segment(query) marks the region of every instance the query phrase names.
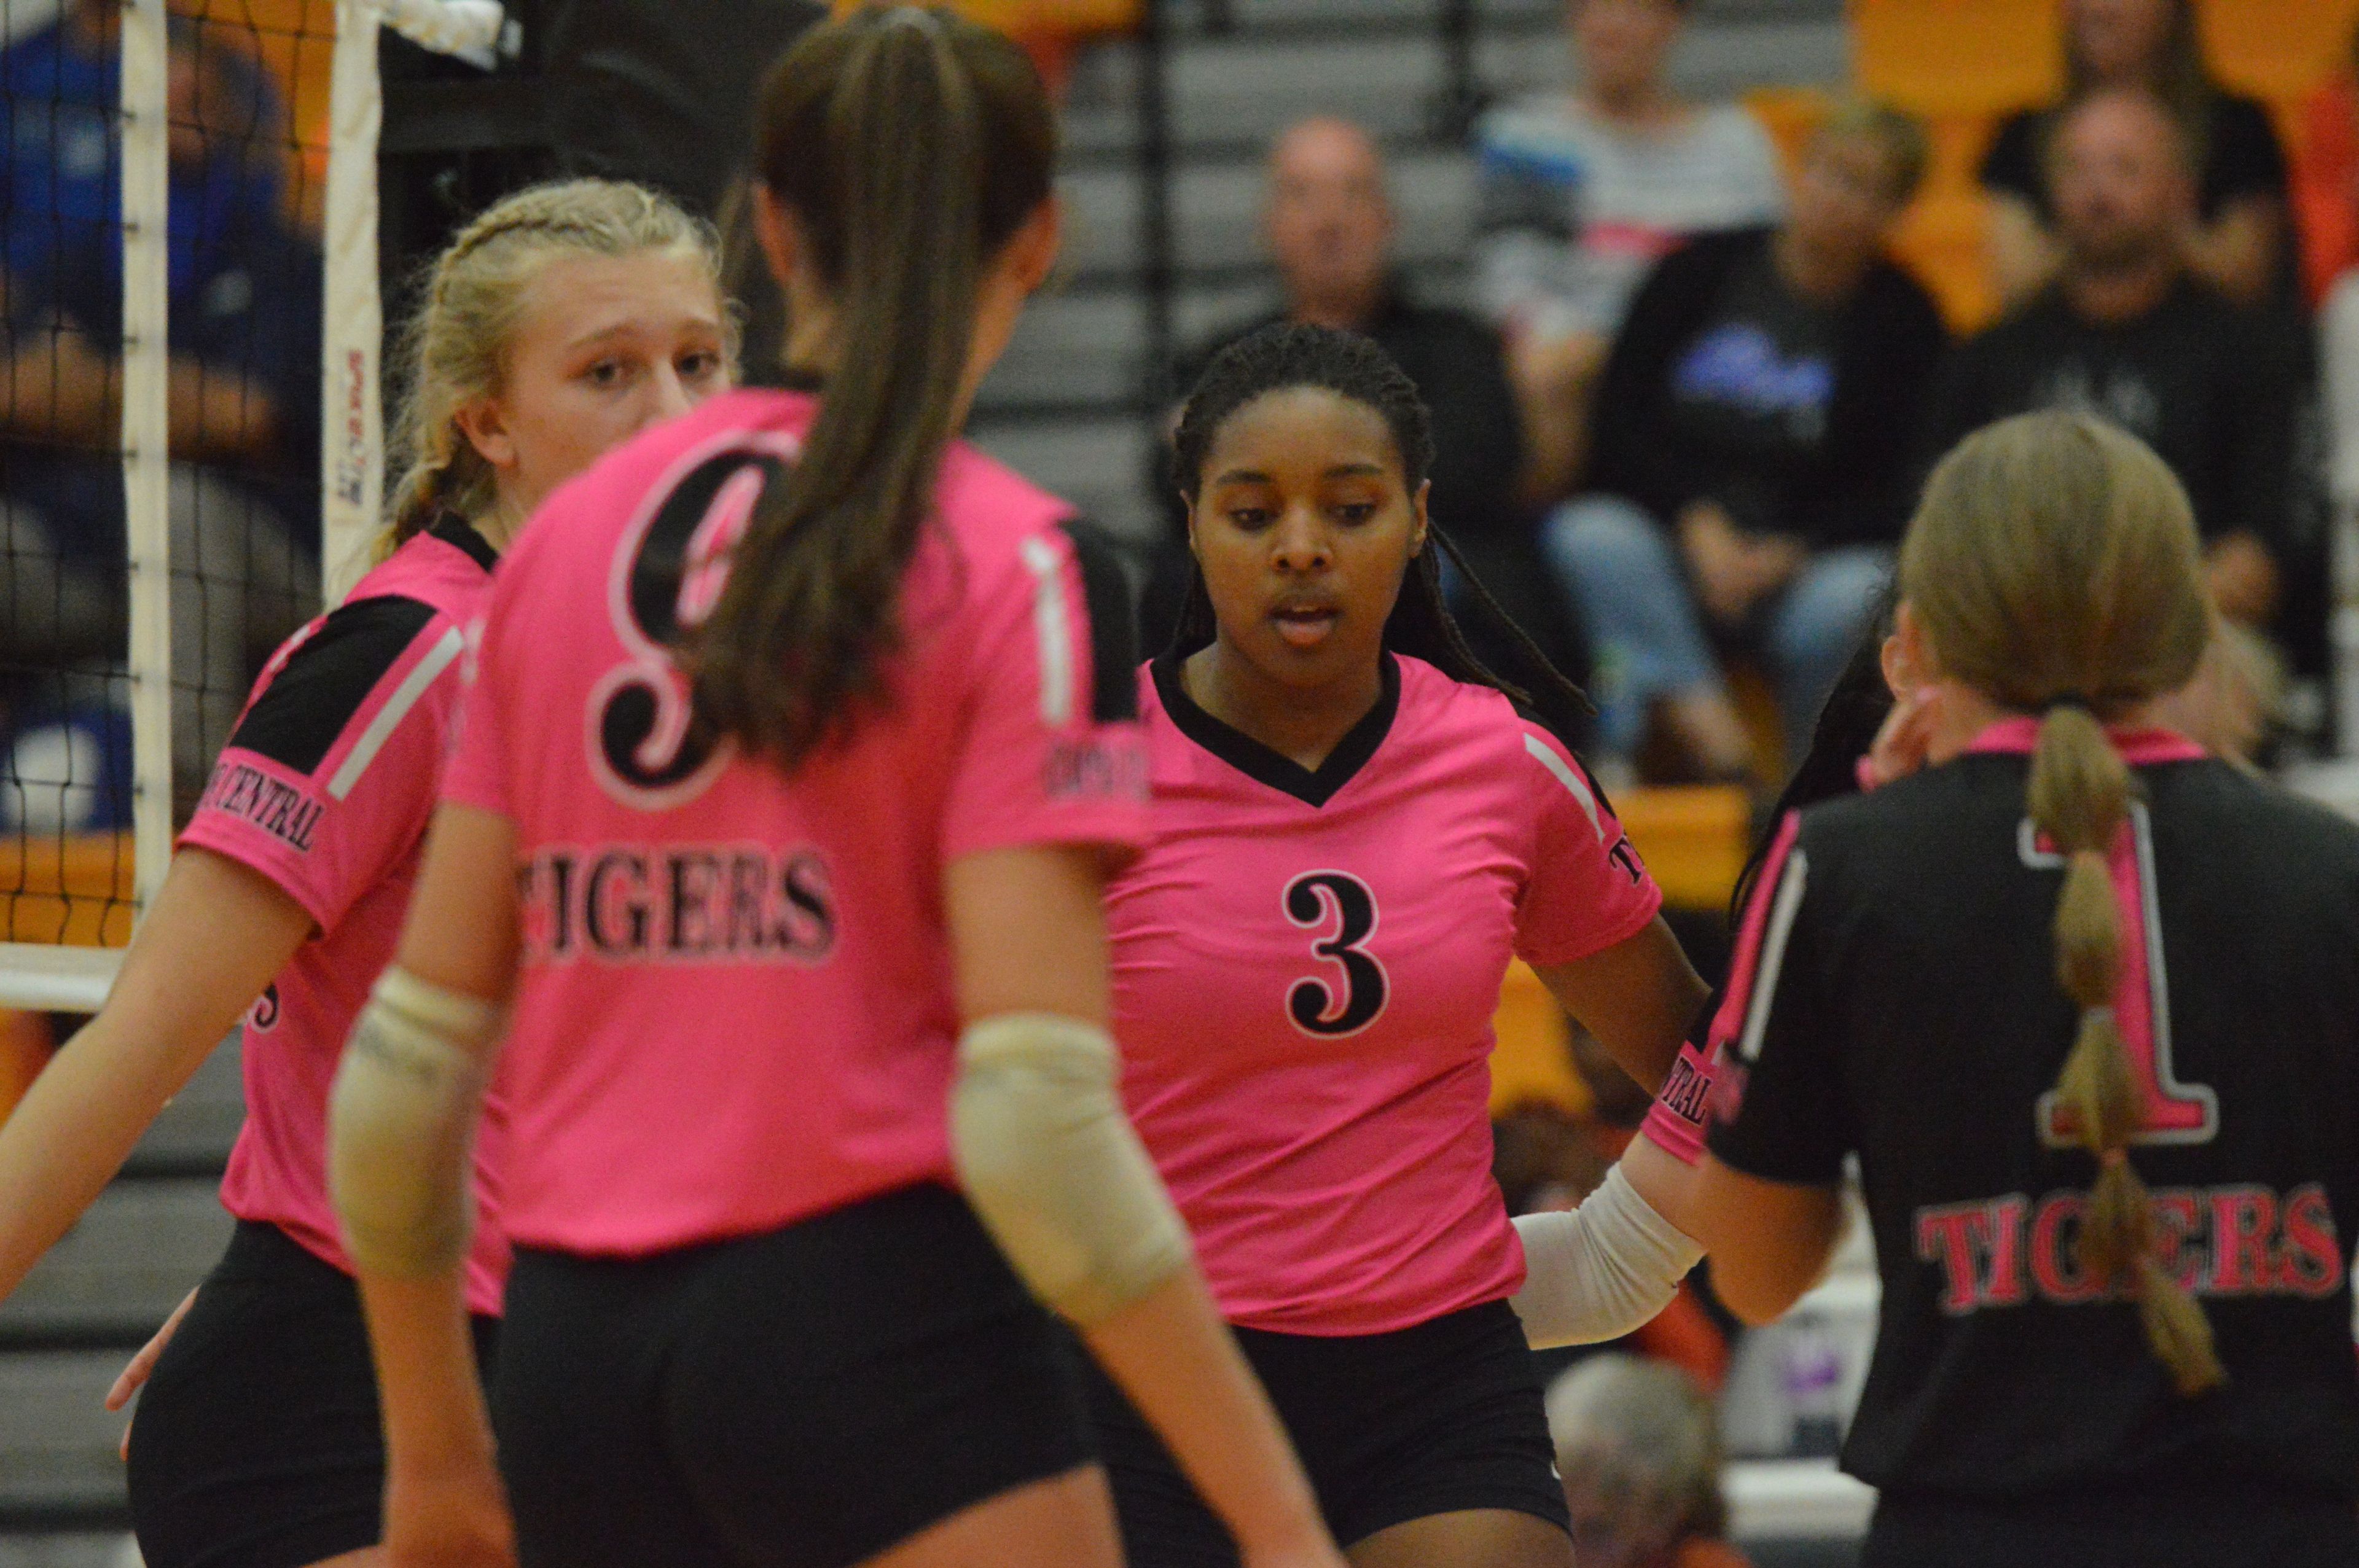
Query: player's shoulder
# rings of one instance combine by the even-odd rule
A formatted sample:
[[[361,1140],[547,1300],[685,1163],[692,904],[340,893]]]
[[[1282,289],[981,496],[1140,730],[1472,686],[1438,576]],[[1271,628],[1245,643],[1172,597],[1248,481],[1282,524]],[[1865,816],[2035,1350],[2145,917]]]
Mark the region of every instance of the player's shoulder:
[[[445,511],[364,575],[347,596],[346,605],[357,605],[376,598],[399,598],[423,603],[462,623],[473,617],[490,590],[499,555],[486,538],[466,520]]]
[[[360,591],[300,630],[273,655],[260,687],[231,737],[232,746],[266,758],[298,773],[311,774],[363,714],[384,707],[388,686],[417,688],[403,704],[403,711],[456,665],[465,646],[461,623],[441,606],[410,593],[386,590],[381,584],[376,591]]]
[[[945,449],[937,486],[937,511],[948,532],[964,554],[981,563],[1013,566],[1038,572],[1040,548],[1068,549],[1077,514],[1071,503],[1057,496],[974,446],[960,439]]]
[[[1485,748],[1503,752],[1526,752],[1527,740],[1538,736],[1551,749],[1570,757],[1571,749],[1538,717],[1495,687],[1458,679],[1427,661],[1407,654],[1391,654],[1398,673],[1398,709],[1402,727],[1430,737],[1451,747]]]
[[[2277,783],[2211,757],[2203,760],[2140,770],[2141,782],[2158,826],[2181,826],[2244,858],[2277,863],[2285,872],[2345,878],[2359,876],[2359,823]]]
[[[1606,805],[1604,794],[1569,741],[1541,716],[1495,687],[1459,680],[1423,660],[1406,655],[1395,655],[1400,673],[1399,727],[1419,749],[1445,752],[1479,776],[1516,778],[1547,798],[1560,791],[1570,795],[1594,821]]]

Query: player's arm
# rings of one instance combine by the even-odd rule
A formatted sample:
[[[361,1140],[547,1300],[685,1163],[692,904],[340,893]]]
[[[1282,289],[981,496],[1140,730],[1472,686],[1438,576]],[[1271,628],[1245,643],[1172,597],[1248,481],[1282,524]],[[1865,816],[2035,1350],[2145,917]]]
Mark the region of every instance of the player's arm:
[[[1690,1026],[1710,992],[1659,915],[1632,935],[1613,946],[1571,962],[1538,968],[1535,972],[1567,1011],[1593,1033],[1618,1065],[1651,1094],[1660,1090],[1676,1060]]]
[[[1231,1338],[1193,1262],[1184,1228],[1118,1101],[1098,854],[1083,847],[1029,847],[986,849],[953,860],[945,876],[945,899],[965,1033],[951,1109],[954,1156],[971,1201],[1019,1275],[1042,1300],[1075,1323],[1090,1349],[1147,1419],[1238,1542],[1246,1563],[1341,1566],[1305,1478],[1272,1409]]]
[[[153,908],[140,925],[102,1011],[62,1048],[0,1130],[0,1299],[5,1299],[110,1183],[149,1125],[290,958],[310,930],[311,917],[299,903],[263,875],[221,854],[192,847],[176,855]]]
[[[1708,1152],[1696,1169],[1690,1222],[1713,1259],[1712,1281],[1715,1292],[1741,1320],[1755,1326],[1779,1318],[1824,1275],[1841,1233],[1842,1211],[1839,1187],[1771,1181],[1739,1171]]]
[[[512,1537],[466,1317],[462,1273],[472,1215],[472,1141],[497,1041],[497,1015],[512,987],[517,950],[513,826],[503,816],[472,806],[448,803],[437,811],[397,957],[356,1025],[338,1074],[331,1108],[331,1187],[359,1280],[378,1376],[388,1442],[385,1546],[393,1563],[505,1564],[513,1562]]]

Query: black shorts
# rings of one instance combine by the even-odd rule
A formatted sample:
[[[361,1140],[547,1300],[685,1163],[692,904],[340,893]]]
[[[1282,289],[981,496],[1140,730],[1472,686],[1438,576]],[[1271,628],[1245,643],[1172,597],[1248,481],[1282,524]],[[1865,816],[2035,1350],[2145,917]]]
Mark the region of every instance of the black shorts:
[[[1569,1517],[1543,1407],[1543,1393],[1519,1321],[1506,1303],[1495,1301],[1389,1334],[1325,1338],[1239,1328],[1237,1341],[1267,1390],[1305,1465],[1333,1537],[1346,1546],[1394,1525],[1444,1512],[1494,1509],[1533,1515],[1569,1531]],[[1162,1444],[1109,1379],[1092,1376],[1093,1409],[1131,1568],[1234,1568],[1240,1560],[1229,1535],[1183,1477]]]
[[[1864,1568],[2022,1568],[2052,1563],[2080,1568],[2359,1568],[2359,1507],[2347,1498],[2256,1489],[2165,1494],[2068,1494],[2051,1501],[1988,1504],[1886,1496],[1880,1500],[1861,1560]]]
[[[355,1282],[271,1224],[242,1221],[141,1391],[132,1423],[127,1478],[130,1507],[141,1552],[149,1568],[297,1568],[375,1544],[380,1538],[385,1458],[374,1369]],[[478,1359],[488,1366],[497,1331],[496,1319],[474,1323]]]
[[[932,1184],[891,1193],[773,1232],[624,1261],[519,1249],[512,1278],[493,1410],[524,1568],[712,1568],[758,1562],[769,1568],[838,1568],[864,1560],[962,1509],[1023,1485],[1069,1473],[1092,1460],[1078,1378],[1056,1325],[1023,1289],[962,1197]]]

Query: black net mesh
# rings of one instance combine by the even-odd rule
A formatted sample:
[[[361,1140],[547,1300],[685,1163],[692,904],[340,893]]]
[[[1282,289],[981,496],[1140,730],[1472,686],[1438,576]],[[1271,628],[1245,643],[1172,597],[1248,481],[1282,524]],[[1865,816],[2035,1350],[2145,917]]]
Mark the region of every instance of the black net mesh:
[[[0,940],[124,941],[129,928],[131,773],[125,520],[118,431],[123,318],[117,0],[0,0],[0,295],[5,295],[5,378],[0,378],[0,897],[8,912]],[[173,0],[169,43],[169,472],[175,816],[184,819],[268,649],[317,608],[320,245],[332,0]]]

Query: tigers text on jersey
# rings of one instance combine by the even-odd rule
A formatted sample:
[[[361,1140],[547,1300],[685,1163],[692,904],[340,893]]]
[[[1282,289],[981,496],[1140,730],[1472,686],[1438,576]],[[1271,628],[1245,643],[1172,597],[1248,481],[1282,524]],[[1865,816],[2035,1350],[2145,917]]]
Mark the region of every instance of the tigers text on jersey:
[[[469,525],[449,515],[365,576],[341,606],[296,633],[267,663],[180,843],[223,854],[265,876],[310,913],[317,927],[248,1015],[241,1042],[247,1116],[231,1155],[223,1193],[224,1206],[243,1218],[276,1224],[311,1253],[350,1273],[325,1182],[327,1106],[331,1084],[349,1030],[397,943],[459,702],[463,632],[489,592],[495,553]],[[505,1105],[495,1093],[476,1141],[477,1222],[466,1281],[471,1311],[497,1314],[508,1260],[501,1227],[497,1166],[505,1137]]]
[[[522,896],[523,968],[500,1072],[515,1110],[506,1218],[519,1244],[627,1257],[773,1228],[893,1188],[949,1176],[946,1100],[959,1025],[940,893],[945,865],[983,849],[1046,844],[1136,845],[1144,836],[1145,773],[1129,674],[1128,606],[1116,565],[1065,525],[1071,509],[962,443],[946,453],[930,522],[901,586],[902,646],[888,666],[889,697],[789,774],[745,758],[698,717],[668,647],[717,600],[728,557],[765,488],[787,472],[818,406],[803,393],[753,389],[721,397],[626,444],[551,497],[519,540],[491,599],[446,795],[514,823]]]
[[[1604,800],[1560,742],[1492,689],[1462,685],[1415,658],[1387,656],[1380,702],[1314,774],[1213,719],[1186,696],[1177,664],[1158,661],[1141,678],[1155,810],[1151,847],[1108,890],[1117,1020],[1128,1108],[1192,1231],[1204,1271],[1227,1318],[1254,1328],[1325,1336],[1384,1333],[1512,1293],[1523,1278],[1522,1254],[1492,1176],[1488,1107],[1491,1023],[1511,953],[1540,966],[1570,962],[1626,940],[1654,919],[1661,899]]]
[[[1732,1167],[1775,1181],[1830,1184],[1858,1152],[1884,1288],[1875,1358],[1845,1448],[1845,1467],[1894,1496],[1994,1501],[2073,1491],[2359,1494],[2359,1385],[2353,1351],[2349,1241],[2359,1206],[2359,829],[2158,731],[2115,732],[2143,793],[2112,859],[2125,960],[2115,1014],[2147,1097],[2147,1125],[2128,1152],[2151,1194],[2165,1263],[2207,1310],[2229,1382],[2192,1400],[2176,1396],[2122,1289],[2079,1268],[2077,1238],[2096,1169],[2049,1095],[2074,1037],[2078,1012],[2056,980],[2052,927],[2063,865],[2024,813],[2032,720],[1997,725],[1955,762],[1789,819],[1757,886],[1712,1039],[1723,1056],[1711,1149]]]

